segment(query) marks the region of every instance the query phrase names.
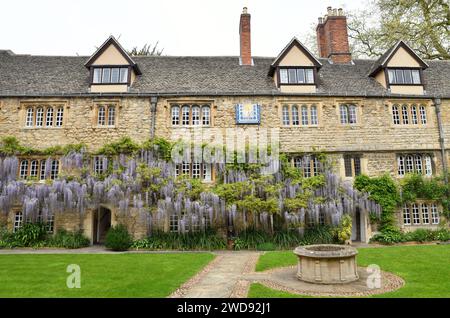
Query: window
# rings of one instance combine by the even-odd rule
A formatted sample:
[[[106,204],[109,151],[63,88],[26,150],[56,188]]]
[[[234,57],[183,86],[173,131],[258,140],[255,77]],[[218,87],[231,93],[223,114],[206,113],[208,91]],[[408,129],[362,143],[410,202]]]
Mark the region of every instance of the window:
[[[418,208],[417,204],[412,204],[412,210],[413,220],[413,224],[416,225],[420,224],[420,223],[419,206]]]
[[[406,225],[410,225],[411,223],[411,219],[409,207],[405,204],[403,208],[403,224]]]
[[[50,177],[53,181],[54,180],[58,177],[59,169],[59,161],[57,160],[52,160],[51,164],[51,168]]]
[[[289,106],[285,105],[284,105],[282,109],[282,117],[283,125],[289,125],[290,122],[289,117]]]
[[[40,167],[39,180],[45,180],[46,178],[46,173],[45,168],[46,164],[46,160],[41,160],[40,163]]]
[[[321,166],[320,161],[316,158],[318,157],[306,155],[307,156],[297,157],[293,158],[294,167],[300,170],[305,178],[308,178],[312,176],[316,176],[320,174],[321,172]]]
[[[43,126],[44,110],[42,107],[38,107],[36,111],[36,127],[41,127]]]
[[[191,108],[192,116],[192,125],[197,126],[195,125],[200,125],[200,107],[198,106],[194,106]]]
[[[20,178],[25,179],[28,175],[28,160],[24,160],[21,162],[20,169]]]
[[[179,232],[179,216],[177,215],[170,215],[169,218],[169,231],[172,232]]]
[[[47,231],[47,233],[53,233],[54,231],[54,215],[52,214],[50,215],[48,215],[47,218],[46,222],[45,227]]]
[[[357,120],[356,110],[356,106],[354,105],[340,105],[340,110],[341,124],[355,124]]]
[[[32,160],[30,166],[30,171],[29,173],[30,177],[37,178],[38,172],[38,161],[36,160]]]
[[[435,224],[439,224],[439,214],[437,206],[434,202],[431,206],[432,220],[432,224],[437,225]]]
[[[352,156],[346,155],[345,157],[344,155],[344,160],[345,176],[348,177],[353,177],[357,176],[361,174],[361,160],[359,156]]]
[[[203,163],[190,163],[184,162],[175,166],[175,175],[178,177],[180,174],[185,175],[191,178],[196,179],[202,179],[203,181],[210,182],[211,180],[211,170],[212,172],[211,164]]]
[[[62,127],[63,123],[63,117],[64,107],[60,105],[55,105],[51,106],[49,105],[45,106],[41,105],[32,106],[27,108],[25,126],[28,127],[32,127],[43,128],[45,124],[45,128],[54,127]],[[56,110],[56,120],[54,120],[55,113],[54,112],[54,106]]]
[[[421,85],[421,78],[419,69],[388,69],[388,72],[389,84],[394,85]]]
[[[93,162],[93,170],[95,174],[102,174],[106,172],[107,166],[106,168],[107,162],[103,156],[95,156]]]
[[[302,125],[308,125],[308,107],[305,105],[304,104],[301,108],[302,116]]]
[[[64,109],[61,107],[60,106],[57,110],[56,121],[56,125],[57,127],[61,127],[63,123],[63,117]]]
[[[108,125],[110,126],[114,126],[115,124],[115,106],[109,106],[108,109]]]
[[[301,84],[314,84],[314,70],[311,68],[280,68],[280,84],[292,84],[296,85]]]
[[[97,67],[93,68],[93,73],[92,84],[128,84],[128,66],[126,67],[103,67],[105,68]]]
[[[299,118],[298,107],[299,106],[296,105],[292,106],[292,124],[295,125],[299,125]]]
[[[428,206],[424,203],[421,204],[422,219],[422,223],[425,224],[429,224],[430,220],[429,215],[429,211]]]
[[[427,118],[426,109],[424,105],[420,105],[419,108],[416,104],[410,105],[405,104],[401,106],[401,115],[399,109],[400,105],[393,105],[392,108],[393,123],[396,125],[401,125],[399,124],[408,125],[408,124],[415,125],[419,125],[417,124],[426,125],[427,123]],[[420,116],[420,121],[418,120]]]
[[[431,176],[433,173],[431,156],[427,154],[412,154],[408,155],[399,155],[397,158],[397,165],[398,175],[401,176],[405,175],[405,173],[416,173],[428,176]]]
[[[172,106],[171,110],[172,124],[173,125],[179,125],[179,114],[180,110],[179,106]]]
[[[325,213],[322,211],[320,211],[319,216],[319,224],[321,225],[325,225]]]
[[[15,214],[14,223],[13,232],[17,232],[23,225],[23,214],[22,212],[18,212]]]
[[[97,125],[99,126],[103,126],[114,127],[116,123],[116,105],[105,105],[99,104],[101,105],[97,105]]]
[[[204,106],[196,105],[183,105],[181,108],[181,125],[184,126],[191,126],[189,125],[198,126],[202,125],[205,126],[209,126],[211,123],[211,109],[209,105],[202,105]],[[173,126],[176,126],[180,125],[180,105],[173,105],[171,108],[171,121]]]
[[[318,126],[318,110],[317,105],[305,105],[305,104],[300,107],[301,114],[299,114],[299,106],[295,104],[293,105],[283,105],[282,110],[282,123],[285,127],[290,125],[290,119],[292,119],[292,126],[299,126],[301,122],[302,126]],[[301,121],[299,120],[301,115]]]

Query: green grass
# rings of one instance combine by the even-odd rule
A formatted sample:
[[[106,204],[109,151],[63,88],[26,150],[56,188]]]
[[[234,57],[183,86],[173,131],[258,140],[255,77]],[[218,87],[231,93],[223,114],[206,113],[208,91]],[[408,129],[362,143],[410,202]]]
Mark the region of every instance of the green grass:
[[[359,265],[366,266],[372,264],[376,264],[380,266],[382,270],[393,273],[401,277],[406,281],[406,285],[402,288],[396,291],[374,296],[375,297],[450,297],[450,245],[434,245],[432,246],[399,246],[375,248],[360,248],[357,260]],[[282,252],[268,252],[260,257],[257,267],[257,271],[262,271],[276,267],[295,265],[297,261],[291,250]],[[298,296],[269,289],[263,286],[256,286],[252,284],[248,297],[298,297]]]
[[[82,255],[78,254],[42,255],[0,255],[0,297],[166,297],[183,283],[199,271],[215,257],[210,253],[193,253],[188,254],[98,254]],[[81,272],[81,289],[69,289],[66,285],[67,277],[71,274],[66,272],[68,264],[76,264],[80,266]]]

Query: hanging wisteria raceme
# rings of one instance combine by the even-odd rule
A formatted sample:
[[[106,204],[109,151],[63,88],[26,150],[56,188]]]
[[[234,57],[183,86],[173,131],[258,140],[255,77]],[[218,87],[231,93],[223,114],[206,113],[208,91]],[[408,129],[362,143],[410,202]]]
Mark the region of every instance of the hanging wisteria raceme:
[[[112,157],[101,156],[103,169],[110,173],[101,176],[80,171],[89,171],[90,161],[83,152],[72,152],[61,158],[62,169],[76,174],[70,178],[66,175],[51,182],[27,182],[23,180],[16,180],[18,165],[18,160],[14,157],[0,158],[0,212],[9,213],[13,207],[21,207],[21,211],[28,220],[35,221],[59,213],[79,213],[80,219],[88,209],[95,209],[104,204],[117,208],[119,214],[126,217],[132,213],[137,213],[140,221],[147,223],[149,233],[156,230],[166,230],[182,233],[205,230],[212,227],[247,226],[259,224],[263,229],[273,228],[273,217],[270,211],[259,211],[259,216],[251,216],[252,208],[242,209],[236,204],[227,202],[212,191],[201,192],[194,200],[189,194],[193,189],[190,179],[180,182],[175,176],[175,164],[161,159],[151,150],[143,150],[134,156],[120,155]],[[243,199],[248,196],[268,200],[267,187],[274,186],[276,192],[270,198],[275,198],[280,216],[288,226],[302,227],[306,224],[320,224],[325,218],[334,225],[338,224],[344,214],[354,215],[357,208],[362,212],[380,215],[381,207],[370,199],[368,194],[361,193],[329,171],[323,172],[324,184],[314,190],[305,207],[292,211],[285,211],[285,199],[294,199],[305,192],[300,183],[294,183],[279,172],[258,181],[253,178],[254,174],[240,170],[230,169],[224,164],[213,164],[218,178],[227,184],[239,182],[247,184],[240,194]],[[48,158],[45,162],[45,175],[50,178],[52,160]]]

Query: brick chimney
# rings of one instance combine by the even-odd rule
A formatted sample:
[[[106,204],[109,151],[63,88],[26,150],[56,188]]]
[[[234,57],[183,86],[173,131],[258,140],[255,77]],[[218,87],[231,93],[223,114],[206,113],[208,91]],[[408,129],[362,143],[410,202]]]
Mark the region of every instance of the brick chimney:
[[[240,65],[253,65],[253,62],[251,54],[251,30],[250,23],[251,15],[247,11],[247,7],[244,7],[240,19],[239,33],[240,35]]]
[[[345,64],[351,62],[351,55],[349,47],[347,28],[347,20],[342,9],[332,9],[332,7],[328,7],[326,16],[318,18],[318,25],[316,29],[318,48],[320,57],[331,59],[334,64]]]

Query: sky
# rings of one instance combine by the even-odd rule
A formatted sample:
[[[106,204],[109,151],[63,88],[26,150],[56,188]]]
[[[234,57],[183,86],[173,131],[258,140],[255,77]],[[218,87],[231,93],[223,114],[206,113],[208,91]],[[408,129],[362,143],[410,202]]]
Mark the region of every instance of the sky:
[[[248,11],[251,15],[252,39],[252,56],[277,56],[287,43],[295,36],[304,41],[306,35],[317,22],[317,18],[324,15],[328,6],[350,10],[358,9],[364,6],[364,1],[350,0],[179,0],[0,0],[0,49],[8,49],[17,54],[50,55],[75,55],[90,56],[110,35],[114,35],[125,48],[140,47],[147,43],[154,44],[159,41],[158,47],[164,50],[163,55],[188,56],[223,55],[239,55],[239,18],[244,6],[248,7]]]

